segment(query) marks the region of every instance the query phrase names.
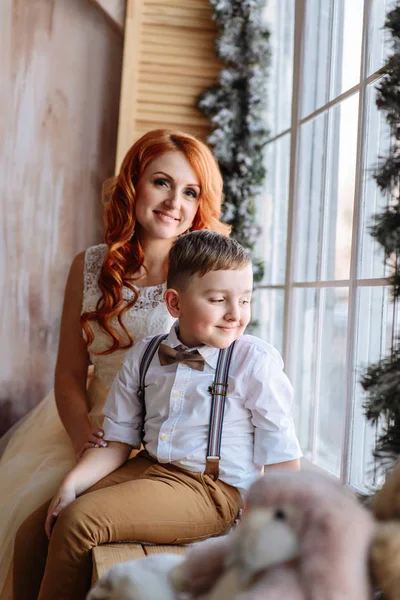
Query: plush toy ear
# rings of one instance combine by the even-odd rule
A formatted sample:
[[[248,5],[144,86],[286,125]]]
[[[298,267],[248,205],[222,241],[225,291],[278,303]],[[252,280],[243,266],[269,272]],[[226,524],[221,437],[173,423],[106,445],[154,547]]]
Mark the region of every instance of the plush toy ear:
[[[214,585],[222,573],[225,567],[225,560],[231,546],[231,534],[216,538],[212,538],[203,542],[199,542],[190,548],[185,559],[182,563],[171,569],[169,576],[172,585],[177,591],[184,592],[191,594],[199,594],[208,592]]]
[[[213,588],[207,596],[207,600],[212,600],[233,599],[243,592],[243,588],[241,587],[239,579],[239,573],[237,567],[232,567],[223,573]]]

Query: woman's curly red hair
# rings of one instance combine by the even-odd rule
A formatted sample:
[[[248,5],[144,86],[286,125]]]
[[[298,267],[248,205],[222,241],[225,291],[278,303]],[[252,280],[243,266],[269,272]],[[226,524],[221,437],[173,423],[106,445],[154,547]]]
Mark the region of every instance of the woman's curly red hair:
[[[136,187],[144,171],[151,161],[167,152],[176,151],[183,153],[198,177],[201,189],[199,207],[190,230],[208,229],[228,236],[231,228],[220,221],[223,182],[218,165],[209,148],[202,142],[189,134],[160,129],[149,132],[139,139],[130,149],[123,160],[119,174],[106,182],[105,193],[107,200],[105,208],[105,239],[108,249],[100,274],[98,284],[101,291],[101,296],[94,311],[83,313],[81,317],[81,323],[86,336],[87,346],[93,342],[94,336],[89,322],[97,322],[102,330],[110,336],[111,346],[100,354],[110,354],[119,349],[127,349],[133,345],[133,340],[122,319],[124,313],[134,305],[139,295],[134,282],[141,278],[133,276],[144,264],[144,253],[137,234],[135,213]],[[128,301],[122,297],[124,286],[132,291],[133,298]],[[118,329],[111,322],[116,320],[127,338],[122,342]]]

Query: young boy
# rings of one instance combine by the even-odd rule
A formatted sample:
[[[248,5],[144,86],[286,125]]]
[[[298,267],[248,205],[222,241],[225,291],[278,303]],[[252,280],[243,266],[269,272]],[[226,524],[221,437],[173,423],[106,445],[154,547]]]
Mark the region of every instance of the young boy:
[[[83,599],[90,584],[91,550],[95,545],[126,540],[175,544],[186,543],[227,532],[237,516],[246,490],[265,468],[275,465],[297,469],[301,453],[295,433],[290,409],[292,394],[291,385],[282,370],[282,361],[277,351],[265,342],[243,333],[250,319],[250,304],[253,281],[250,257],[236,241],[203,229],[178,238],[169,255],[169,271],[165,301],[169,311],[178,320],[151,359],[145,378],[145,408],[144,435],[142,439],[142,401],[138,394],[140,383],[140,365],[151,338],[140,341],[127,353],[123,366],[112,386],[104,410],[104,438],[108,443],[106,448],[88,450],[80,462],[64,479],[50,506],[46,522],[46,532],[50,540],[46,569],[39,598]],[[220,456],[207,456],[210,419],[211,395],[220,350],[233,344],[222,428]],[[144,450],[128,461],[132,448],[139,449],[143,440]],[[225,387],[216,385],[214,391],[224,391]]]

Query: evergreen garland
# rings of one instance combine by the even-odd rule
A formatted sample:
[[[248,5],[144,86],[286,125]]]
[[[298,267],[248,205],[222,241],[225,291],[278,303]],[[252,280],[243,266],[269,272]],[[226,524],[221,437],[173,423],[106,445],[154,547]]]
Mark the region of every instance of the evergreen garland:
[[[206,90],[198,99],[198,108],[211,120],[213,131],[207,140],[212,148],[221,170],[224,181],[224,193],[223,220],[232,225],[232,234],[241,244],[252,252],[261,229],[256,222],[255,209],[255,198],[262,193],[266,171],[264,163],[264,147],[268,137],[268,131],[265,124],[266,115],[267,77],[270,60],[269,33],[262,21],[262,12],[265,7],[265,0],[210,0],[219,32],[216,42],[217,55],[227,66],[219,73],[219,84]],[[255,279],[262,279],[262,265],[259,261],[255,266]]]
[[[384,71],[384,76],[377,89],[378,93],[376,102],[379,109],[386,112],[386,119],[391,129],[392,144],[388,155],[380,163],[373,176],[379,187],[389,200],[387,209],[374,216],[371,234],[383,248],[386,262],[390,262],[394,270],[390,280],[394,302],[400,297],[400,266],[398,258],[400,258],[400,199],[399,195],[400,175],[400,2],[396,7],[388,13],[385,26],[391,33],[393,52]],[[397,339],[390,356],[369,367],[360,382],[367,393],[365,408],[366,416],[373,424],[384,423],[383,431],[377,442],[374,454],[384,467],[390,467],[400,455],[400,343]]]

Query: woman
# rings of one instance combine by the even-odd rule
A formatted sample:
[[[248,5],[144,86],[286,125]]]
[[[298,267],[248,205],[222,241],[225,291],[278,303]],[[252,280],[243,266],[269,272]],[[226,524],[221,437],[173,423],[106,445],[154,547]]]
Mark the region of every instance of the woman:
[[[120,367],[125,353],[137,340],[145,336],[169,331],[171,319],[163,302],[167,269],[167,255],[173,241],[186,231],[205,228],[227,234],[230,228],[219,221],[222,193],[222,180],[217,164],[210,151],[202,142],[187,134],[162,130],[155,130],[146,134],[131,147],[123,161],[119,175],[110,181],[105,212],[105,243],[90,248],[73,260],[66,287],[55,378],[55,390],[44,399],[21,424],[8,443],[0,464],[0,495],[2,506],[0,517],[0,578],[1,600],[11,597],[10,576],[4,584],[11,561],[13,540],[18,527],[29,514],[51,497],[65,474],[88,448],[102,444],[101,413],[108,389]],[[93,376],[87,377],[89,362],[95,366]]]

